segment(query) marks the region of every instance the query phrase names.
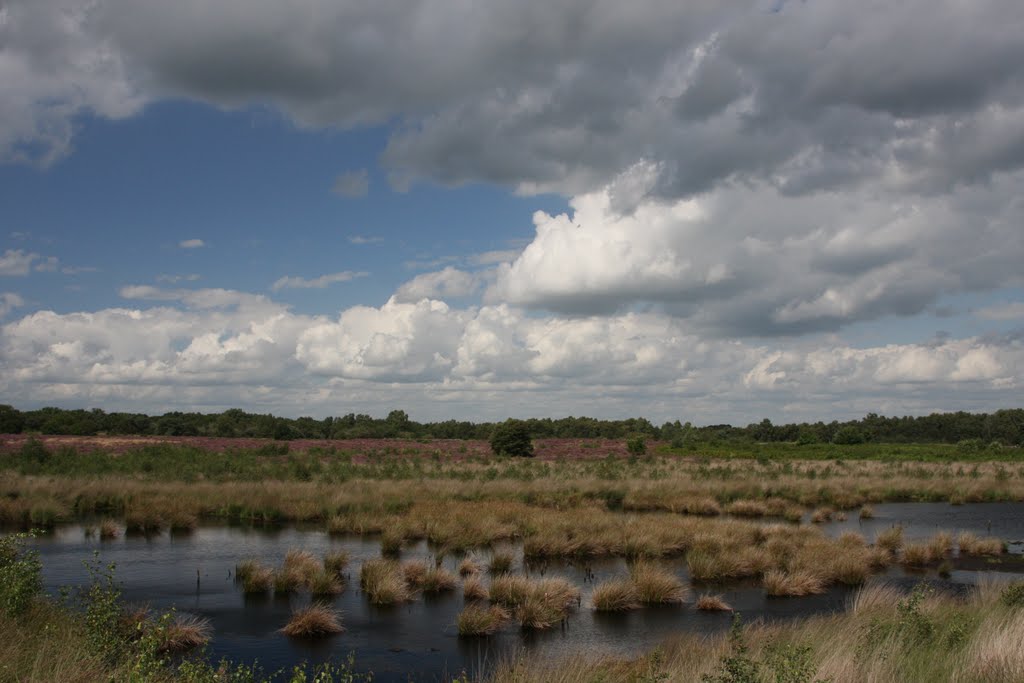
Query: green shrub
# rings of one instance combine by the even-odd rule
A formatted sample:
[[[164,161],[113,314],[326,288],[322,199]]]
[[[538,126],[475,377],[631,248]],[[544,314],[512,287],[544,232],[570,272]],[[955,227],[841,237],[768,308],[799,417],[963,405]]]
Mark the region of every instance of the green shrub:
[[[0,537],[0,609],[8,616],[15,617],[24,613],[38,595],[42,593],[41,565],[37,551],[24,550],[24,543],[31,535],[22,533]]]
[[[493,452],[497,455],[502,455],[522,457],[531,457],[535,454],[529,431],[525,422],[513,419],[509,419],[495,427],[490,439],[490,445]]]
[[[643,436],[637,436],[627,440],[626,443],[627,449],[630,454],[637,455],[642,455],[646,453],[646,442]]]
[[[1002,590],[1000,597],[1000,601],[1005,605],[1012,607],[1024,607],[1024,580],[1012,583]]]
[[[832,444],[843,445],[852,445],[865,443],[866,439],[863,433],[857,428],[850,426],[845,426],[836,431],[832,439]]]

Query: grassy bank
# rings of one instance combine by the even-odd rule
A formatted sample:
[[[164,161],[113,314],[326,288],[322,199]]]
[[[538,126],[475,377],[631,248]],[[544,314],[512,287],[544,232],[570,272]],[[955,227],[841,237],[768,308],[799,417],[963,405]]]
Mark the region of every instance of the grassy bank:
[[[503,665],[490,679],[491,683],[591,683],[608,681],[640,683],[756,683],[829,681],[833,683],[1016,683],[1024,679],[1024,585],[1007,588],[985,587],[965,598],[937,595],[922,586],[906,597],[885,586],[868,587],[857,594],[848,612],[773,626],[735,624],[729,636],[705,637],[691,633],[674,638],[646,656],[636,659],[599,659],[586,655],[555,662],[527,658]]]
[[[506,502],[547,509],[599,507],[612,511],[665,512],[702,515],[771,516],[794,520],[809,508],[826,506],[850,511],[870,503],[905,501],[948,501],[954,503],[1024,500],[1024,461],[809,460],[767,457],[744,459],[657,454],[640,457],[589,451],[583,441],[576,450],[559,459],[512,459],[476,454],[435,453],[425,456],[385,448],[357,453],[313,449],[295,453],[282,448],[214,452],[176,444],[152,445],[119,453],[48,448],[31,440],[15,451],[0,454],[0,524],[45,527],[62,522],[108,516],[143,532],[175,527],[185,531],[203,519],[261,523],[311,521],[334,525],[335,531],[361,531],[359,516],[401,518],[427,504],[449,502]],[[789,451],[805,453],[794,445]]]

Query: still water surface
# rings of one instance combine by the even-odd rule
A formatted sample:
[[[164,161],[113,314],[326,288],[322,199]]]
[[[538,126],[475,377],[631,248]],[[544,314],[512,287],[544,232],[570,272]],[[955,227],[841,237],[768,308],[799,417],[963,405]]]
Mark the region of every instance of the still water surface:
[[[492,638],[459,638],[454,622],[464,605],[460,590],[436,597],[422,595],[413,602],[393,607],[372,607],[358,589],[358,568],[364,560],[380,556],[379,542],[372,538],[331,538],[320,530],[291,527],[273,530],[217,526],[200,528],[188,535],[130,536],[107,541],[86,538],[81,526],[67,526],[37,540],[43,562],[47,590],[84,584],[89,576],[83,564],[96,550],[104,563],[113,562],[126,600],[160,610],[171,608],[209,618],[215,634],[208,649],[211,658],[260,663],[270,671],[302,662],[342,661],[353,651],[359,670],[373,671],[376,681],[441,681],[464,670],[470,673],[487,670],[502,658],[523,655],[547,657],[580,653],[633,655],[648,650],[671,635],[684,631],[711,633],[729,628],[730,614],[698,612],[691,605],[649,608],[621,614],[598,614],[589,609],[589,596],[595,582],[627,572],[625,562],[618,559],[573,563],[550,563],[544,568],[517,566],[517,571],[565,576],[583,589],[582,609],[574,610],[564,627],[542,632],[522,632],[514,623]],[[945,584],[957,591],[984,578],[1009,581],[1024,575],[1024,503],[997,503],[956,506],[945,504],[887,504],[874,506],[875,518],[860,521],[854,511],[846,521],[822,525],[831,536],[850,530],[860,531],[870,542],[878,532],[901,523],[907,539],[925,538],[939,530],[998,536],[1010,542],[1013,556],[996,565],[983,560],[954,561],[955,570]],[[332,602],[342,613],[346,632],[324,641],[290,639],[279,632],[293,608],[308,601],[308,596],[255,597],[243,595],[231,576],[238,560],[253,556],[268,565],[278,565],[291,548],[306,549],[318,556],[343,547],[352,558],[345,592]],[[748,622],[757,618],[774,621],[845,609],[853,590],[837,586],[824,595],[801,598],[768,598],[757,585],[696,586],[694,593],[711,592],[722,595]],[[872,581],[888,581],[909,587],[923,578],[938,580],[934,573],[907,574],[895,569]],[[402,559],[434,559],[425,542],[403,550]],[[670,562],[681,578],[688,579],[684,560]],[[454,572],[460,559],[451,555],[442,561]]]

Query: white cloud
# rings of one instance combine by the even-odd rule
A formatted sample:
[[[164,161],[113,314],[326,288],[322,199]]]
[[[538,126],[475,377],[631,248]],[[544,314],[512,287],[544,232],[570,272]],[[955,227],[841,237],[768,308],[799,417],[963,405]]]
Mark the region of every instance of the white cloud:
[[[376,236],[354,235],[350,235],[347,240],[352,244],[357,245],[379,244],[379,243],[383,242],[383,238]]]
[[[296,276],[288,276],[282,277],[273,283],[271,287],[272,291],[278,291],[282,289],[295,288],[302,288],[306,289],[313,288],[322,289],[332,284],[349,281],[358,278],[368,276],[367,272],[342,271],[337,273],[327,274],[314,278],[308,279]]]
[[[23,251],[24,250],[12,250],[8,249],[0,257],[0,276],[24,276],[29,274],[32,268],[33,263],[41,257],[37,254]]]
[[[206,246],[204,241],[201,239],[193,238],[180,241],[178,247],[184,249],[192,249],[201,248]]]
[[[480,285],[480,278],[475,274],[459,270],[449,266],[440,271],[421,274],[400,286],[395,294],[395,299],[401,303],[413,303],[422,299],[444,299],[466,297],[474,293]]]
[[[350,198],[360,198],[366,196],[369,191],[369,177],[367,169],[360,169],[343,173],[336,178],[331,191],[340,196]]]
[[[632,194],[626,200],[628,214],[614,209],[619,184],[571,199],[572,213],[554,216],[539,211],[534,217],[536,236],[513,262],[498,267],[496,280],[486,291],[485,300],[573,314],[608,313],[638,304],[659,304],[668,311],[716,334],[754,336],[834,330],[854,321],[920,313],[944,294],[1012,287],[1023,282],[1019,265],[1024,259],[1024,241],[1019,239],[1019,225],[1024,224],[1024,205],[1014,199],[1024,173],[1004,176],[983,187],[961,187],[946,195],[911,200],[874,191],[791,196],[767,186],[724,187],[691,199],[663,201],[644,196],[643,185],[632,180],[655,177],[643,168],[628,171]]]
[[[58,401],[75,404],[95,400],[112,409],[119,405],[161,412],[175,407],[243,405],[292,414],[324,414],[400,406],[425,419],[481,419],[516,415],[646,415],[656,420],[681,418],[709,422],[773,419],[828,419],[872,412],[917,413],[940,409],[990,410],[1010,404],[1023,388],[1024,340],[1020,336],[969,338],[857,348],[835,339],[811,338],[783,345],[704,340],[679,319],[654,312],[585,317],[537,317],[507,304],[461,309],[428,299],[406,304],[393,299],[379,308],[356,306],[331,319],[296,314],[262,296],[227,290],[160,290],[136,286],[122,292],[127,298],[167,302],[147,308],[115,308],[68,314],[40,311],[0,326],[0,391],[12,402]]]
[[[9,313],[16,308],[24,306],[25,302],[21,296],[15,293],[9,292],[0,293],[0,318],[4,318]]]
[[[522,249],[510,249],[506,250],[496,250],[470,255],[467,260],[471,265],[480,266],[486,266],[512,262],[520,255]]]
[[[973,313],[976,317],[987,320],[1024,320],[1024,302],[1006,302],[1008,303],[998,304],[982,308]]]

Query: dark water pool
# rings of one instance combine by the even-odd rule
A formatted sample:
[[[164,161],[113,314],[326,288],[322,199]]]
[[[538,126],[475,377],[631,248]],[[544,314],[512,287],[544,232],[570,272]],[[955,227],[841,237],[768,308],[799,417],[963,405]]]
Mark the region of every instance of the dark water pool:
[[[128,536],[109,541],[86,538],[82,526],[67,526],[36,541],[42,556],[46,589],[56,592],[60,587],[81,585],[89,579],[84,564],[98,550],[103,563],[113,563],[126,600],[159,609],[171,608],[209,618],[215,633],[208,649],[211,657],[259,663],[271,671],[301,662],[341,661],[354,652],[358,670],[373,671],[377,681],[439,681],[464,670],[472,674],[487,669],[502,658],[526,653],[530,656],[557,656],[585,652],[589,654],[634,654],[650,649],[669,636],[684,631],[711,633],[729,628],[730,614],[698,612],[692,605],[650,608],[612,615],[592,612],[589,597],[594,582],[627,571],[623,560],[610,560],[586,564],[550,563],[542,570],[547,576],[564,575],[583,589],[582,608],[573,612],[564,627],[542,632],[523,632],[514,623],[492,638],[459,638],[454,622],[464,605],[460,590],[438,597],[418,597],[414,602],[394,607],[372,607],[358,589],[358,569],[363,561],[381,555],[376,539],[332,538],[321,531],[290,528],[269,531],[234,527],[203,527],[188,535]],[[237,561],[252,556],[269,565],[278,565],[292,547],[308,550],[319,556],[332,549],[345,548],[352,558],[345,592],[332,602],[342,612],[346,632],[324,641],[304,641],[288,638],[279,632],[293,608],[309,600],[306,596],[252,598],[243,595],[231,575]],[[876,532],[902,521],[908,538],[925,537],[937,530],[968,530],[1015,540],[1024,538],[1024,505],[946,505],[875,505],[875,520],[850,519],[824,526],[828,533],[859,529],[870,541]],[[768,598],[757,585],[740,584],[714,587],[696,587],[695,593],[712,592],[721,595],[748,620],[782,620],[844,609],[852,590],[838,587],[823,595],[801,598]],[[1024,574],[1024,562],[995,565],[960,562],[948,582],[954,588],[994,575],[1006,580]],[[895,570],[878,579],[912,585],[924,576]],[[434,558],[425,542],[402,552],[402,560]],[[672,563],[680,576],[688,580],[684,561]],[[443,562],[454,571],[460,558],[449,556]],[[538,574],[540,568],[524,568],[520,562],[516,569]]]

